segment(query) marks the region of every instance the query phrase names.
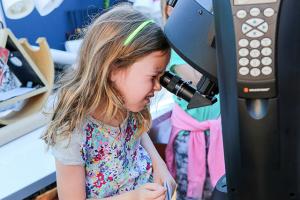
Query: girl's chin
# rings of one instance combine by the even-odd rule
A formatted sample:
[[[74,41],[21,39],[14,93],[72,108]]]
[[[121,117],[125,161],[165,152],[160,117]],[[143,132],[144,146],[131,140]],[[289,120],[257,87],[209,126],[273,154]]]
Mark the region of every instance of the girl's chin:
[[[149,98],[142,100],[140,103],[132,104],[129,106],[130,105],[125,105],[125,108],[131,112],[139,112],[143,110],[148,107],[149,107],[151,100],[150,102],[150,98]]]
[[[143,110],[147,107],[148,103],[140,106],[138,106],[129,108],[127,109],[131,112],[139,112]]]

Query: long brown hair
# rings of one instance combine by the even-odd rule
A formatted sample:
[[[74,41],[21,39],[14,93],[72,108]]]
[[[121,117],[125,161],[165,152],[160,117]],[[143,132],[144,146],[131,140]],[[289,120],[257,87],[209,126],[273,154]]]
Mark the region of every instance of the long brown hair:
[[[75,70],[69,72],[62,78],[53,114],[52,120],[46,132],[43,137],[47,144],[51,145],[55,144],[57,134],[61,134],[70,136],[73,131],[81,126],[86,115],[90,114],[94,111],[101,105],[103,115],[105,119],[115,119],[124,120],[126,109],[124,108],[122,99],[119,93],[112,83],[109,78],[112,70],[129,67],[139,59],[155,51],[169,51],[169,46],[160,27],[154,23],[147,25],[128,46],[123,44],[126,39],[141,23],[148,19],[142,14],[134,9],[128,4],[122,4],[113,8],[96,18],[94,22],[88,27],[81,46],[79,58]],[[142,111],[134,114],[139,124],[139,134],[148,130],[151,124],[151,118],[148,107]]]

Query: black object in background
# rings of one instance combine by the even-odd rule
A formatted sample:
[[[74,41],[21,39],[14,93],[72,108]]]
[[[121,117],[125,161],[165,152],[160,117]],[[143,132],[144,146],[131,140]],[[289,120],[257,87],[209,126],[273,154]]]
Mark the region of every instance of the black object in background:
[[[300,18],[300,0],[294,0],[261,1],[261,4],[256,4],[251,1],[253,5],[235,5],[229,0],[214,0],[214,8],[215,20],[210,23],[208,15],[195,0],[178,0],[174,10],[166,26],[166,34],[175,50],[193,67],[211,79],[218,82],[220,92],[223,139],[225,156],[227,185],[228,190],[226,195],[217,191],[215,199],[242,200],[300,200],[300,86],[300,66],[299,62],[300,44],[300,24],[294,21]],[[240,39],[245,38],[249,41],[255,39],[260,40],[266,37],[272,40],[272,52],[276,55],[272,61],[275,74],[274,81],[277,92],[267,97],[248,98],[243,96],[238,96],[238,86],[237,69],[239,65],[237,58]],[[236,34],[238,29],[249,19],[237,16],[238,11],[245,12],[247,17],[255,19],[250,13],[251,8],[259,9],[260,13],[259,18],[269,24],[268,31],[261,36]],[[207,43],[207,38],[211,32],[209,27],[214,21],[216,29],[217,62],[213,55],[214,53],[211,47],[211,43]],[[257,79],[250,79],[249,84],[258,83]],[[218,70],[211,70],[215,67],[214,63],[218,63]],[[272,17],[267,16],[270,9]],[[210,57],[203,56],[211,52]],[[263,85],[258,89],[264,89]],[[253,90],[261,92],[265,90]]]
[[[300,97],[300,66],[299,62],[300,46],[300,24],[294,21],[300,18],[300,0],[278,0],[272,3],[245,5],[234,5],[232,1],[226,1],[214,0],[214,9],[216,29],[216,35],[218,62],[218,76],[221,104],[222,125],[228,190],[228,200],[300,200]],[[252,18],[249,11],[254,8],[260,10],[261,14],[257,17],[268,24],[268,31],[260,37],[255,36],[257,41],[268,37],[272,42],[270,47],[275,55],[272,61],[274,76],[274,83],[277,92],[266,97],[247,97],[239,95],[239,85],[240,81],[238,72],[239,62],[239,43],[241,39],[253,40],[252,35],[245,35],[241,33],[241,24]],[[265,82],[268,76],[258,76],[247,81],[252,88],[270,88]],[[245,10],[249,18],[239,19],[236,14],[241,10]],[[274,13],[270,17],[266,17],[265,12],[271,9]],[[247,50],[251,50],[250,44]]]
[[[21,88],[22,87],[35,87],[44,86],[43,82],[40,79],[28,62],[19,50],[12,41],[8,38],[5,48],[9,50],[10,52],[7,63],[11,72],[19,79],[22,84]]]
[[[214,33],[213,24],[214,18],[211,12],[207,10],[194,0],[178,0],[165,26],[164,30],[168,40],[175,51],[181,57],[190,65],[205,76],[216,83],[217,83],[217,72],[216,51],[214,47]]]
[[[44,85],[33,69],[31,67],[22,54],[18,51],[12,51],[14,52],[10,52],[10,53],[7,64],[9,67],[9,68],[20,81],[22,83],[22,87],[28,87],[30,84],[30,87],[35,87],[39,85],[41,86]]]

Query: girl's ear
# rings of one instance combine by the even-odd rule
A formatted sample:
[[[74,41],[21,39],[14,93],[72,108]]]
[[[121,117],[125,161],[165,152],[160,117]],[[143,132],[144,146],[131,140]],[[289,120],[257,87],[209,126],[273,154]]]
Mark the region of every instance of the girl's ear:
[[[110,74],[110,78],[109,76],[110,81],[115,82],[118,80],[120,80],[120,79],[124,74],[124,69],[117,68],[119,69],[113,69]]]
[[[110,74],[109,77],[110,81],[115,82],[116,82],[118,75],[119,77],[119,71],[121,70],[113,69]]]

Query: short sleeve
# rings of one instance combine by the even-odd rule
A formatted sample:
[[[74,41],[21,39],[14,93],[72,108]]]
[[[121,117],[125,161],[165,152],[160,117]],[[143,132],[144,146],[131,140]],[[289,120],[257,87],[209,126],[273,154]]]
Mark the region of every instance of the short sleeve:
[[[73,133],[70,137],[63,137],[61,136],[57,137],[57,140],[55,145],[51,147],[51,150],[54,157],[64,165],[84,165],[84,160],[82,159],[81,152],[82,145],[81,144],[83,139],[81,134],[77,133]]]

